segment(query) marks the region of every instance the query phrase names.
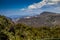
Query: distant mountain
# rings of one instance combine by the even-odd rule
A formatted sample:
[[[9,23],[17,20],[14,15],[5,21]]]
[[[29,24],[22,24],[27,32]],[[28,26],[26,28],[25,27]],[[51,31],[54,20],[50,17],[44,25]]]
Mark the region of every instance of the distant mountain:
[[[60,14],[56,13],[48,12],[44,12],[42,13],[39,15],[38,15],[31,17],[24,18],[20,19],[16,22],[21,23],[22,23],[27,25],[36,27],[45,26],[51,26],[56,25],[60,25]]]

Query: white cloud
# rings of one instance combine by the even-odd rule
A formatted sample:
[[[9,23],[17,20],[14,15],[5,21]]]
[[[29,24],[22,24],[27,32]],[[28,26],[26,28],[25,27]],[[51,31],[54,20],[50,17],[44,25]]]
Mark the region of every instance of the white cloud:
[[[60,2],[60,0],[47,0],[47,4],[51,4],[49,5],[53,4],[52,5],[59,3],[57,2]]]
[[[52,5],[57,4],[60,0],[44,0],[38,3],[35,3],[28,6],[27,9],[37,9],[43,7],[45,5]],[[20,10],[26,10],[24,8]]]
[[[21,10],[22,11],[26,9],[24,8],[23,8],[19,10]]]
[[[60,1],[60,0],[52,0],[50,1],[55,1],[56,2]]]
[[[56,7],[55,10],[60,10],[60,7]]]
[[[46,4],[45,0],[42,1],[38,3],[35,3],[31,5],[28,6],[28,9],[35,9],[40,8]]]
[[[44,0],[38,3],[35,3],[31,5],[28,6],[28,9],[35,9],[43,7],[45,5],[52,5],[57,4],[60,0]]]
[[[47,6],[50,5],[50,6],[58,4],[60,1],[60,0],[44,0],[38,3],[36,3],[29,5],[27,8],[19,9],[25,13],[40,13],[42,10],[41,8],[45,6],[43,5]],[[58,8],[57,8],[54,6],[53,6],[55,11],[56,8],[58,10],[60,7]],[[49,12],[52,8],[49,9],[48,7]],[[38,11],[38,9],[39,9],[39,10]],[[35,11],[36,9],[36,12]],[[43,10],[43,11],[44,11],[45,10]],[[52,9],[52,11],[53,11],[53,10]]]
[[[30,9],[35,9],[36,8],[35,5],[31,5],[27,8]]]

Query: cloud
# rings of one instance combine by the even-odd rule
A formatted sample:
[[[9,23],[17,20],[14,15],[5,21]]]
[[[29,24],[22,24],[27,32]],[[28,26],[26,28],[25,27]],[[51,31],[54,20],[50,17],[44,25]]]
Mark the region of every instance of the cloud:
[[[55,1],[56,2],[60,1],[60,0],[52,0],[50,1]]]
[[[34,13],[40,13],[43,12],[44,10],[47,10],[47,11],[56,11],[57,10],[60,9],[60,7],[57,7],[58,4],[59,4],[60,0],[42,0],[41,2],[32,4],[27,7],[27,8],[22,8],[22,9],[20,9],[21,11],[25,13],[31,13],[31,14],[34,14]],[[43,10],[41,8],[45,6],[47,7],[48,6],[48,8],[47,9],[45,8]],[[53,7],[53,10],[52,10]],[[54,5],[56,5],[54,6]],[[56,7],[55,6],[56,6]]]
[[[35,3],[30,5],[26,8],[24,8],[16,10],[12,11],[14,10],[2,10],[0,13],[0,14],[8,16],[13,15],[32,15],[39,14],[44,11],[55,12],[60,12],[60,0],[44,0],[38,3]],[[53,9],[53,10],[52,11],[52,9]]]
[[[23,8],[19,10],[21,10],[22,11],[26,9],[24,8]]]
[[[28,6],[28,9],[36,9],[41,8],[45,5],[54,5],[59,3],[60,1],[60,0],[44,0],[38,3],[35,3],[31,5]]]
[[[59,1],[60,3],[60,0],[42,0],[41,2],[32,4],[27,7],[26,9],[36,9],[41,8],[45,5],[53,5],[58,3]],[[20,10],[26,10],[24,8]]]
[[[19,9],[22,10],[28,10],[29,8],[29,10],[33,9],[37,9],[42,7],[46,4],[45,0],[42,1],[38,3],[35,3],[30,5],[26,8]]]
[[[35,3],[31,5],[28,6],[28,9],[35,9],[40,8],[46,4],[45,0],[42,1],[38,3]]]
[[[60,10],[60,7],[56,7],[55,10]]]
[[[60,3],[60,0],[47,0],[47,4],[53,5],[58,3],[59,1]]]

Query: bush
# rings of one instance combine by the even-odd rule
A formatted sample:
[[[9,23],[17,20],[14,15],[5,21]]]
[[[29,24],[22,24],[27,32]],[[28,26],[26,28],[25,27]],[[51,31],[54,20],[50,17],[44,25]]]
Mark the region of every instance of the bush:
[[[19,23],[15,24],[9,19],[4,16],[0,16],[0,40],[60,40],[59,37],[60,39],[60,26],[57,25],[55,26],[50,27],[46,26],[39,27],[37,28],[25,25],[26,24],[21,24]]]

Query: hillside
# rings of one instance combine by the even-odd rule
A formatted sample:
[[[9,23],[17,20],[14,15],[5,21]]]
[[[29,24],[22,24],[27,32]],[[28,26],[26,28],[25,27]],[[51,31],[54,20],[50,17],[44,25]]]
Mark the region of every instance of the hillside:
[[[10,18],[7,18],[8,17],[2,16],[0,15],[0,40],[60,40],[60,26],[59,25],[56,25],[56,26],[51,26],[50,28],[49,26],[40,26],[40,27],[37,27],[38,26],[38,23],[37,26],[34,27],[34,26],[31,26],[31,25],[26,25],[24,24],[25,23],[24,21],[26,21],[27,22],[26,20],[34,20],[34,21],[38,20],[39,21],[38,19],[42,20],[41,19],[43,19],[48,16],[45,15],[45,12],[37,16],[31,18],[30,17],[25,18],[24,21],[23,21],[23,19],[21,19],[22,21],[21,22],[23,21],[24,22],[23,24],[22,23],[15,23],[13,21],[12,22]],[[54,14],[54,16],[57,14]],[[50,13],[49,15],[51,15]],[[43,15],[45,15],[44,17]],[[37,27],[36,29],[35,27]],[[40,23],[41,21],[39,22]],[[41,17],[41,19],[40,18]],[[27,19],[27,18],[29,18]],[[35,20],[35,19],[37,19]],[[56,19],[56,20],[58,20]],[[33,23],[33,21],[32,22]],[[40,24],[40,25],[42,25]],[[40,16],[41,15],[41,16]],[[58,16],[59,17],[59,16]],[[58,18],[59,19],[59,18]],[[49,21],[50,22],[50,21]],[[52,22],[52,21],[51,21]],[[47,25],[48,25],[48,24]]]
[[[60,25],[60,14],[56,13],[48,12],[44,12],[39,15],[34,16],[29,18],[23,18],[17,21],[18,23],[22,23],[27,25],[36,27],[45,26],[51,26],[56,25]]]

